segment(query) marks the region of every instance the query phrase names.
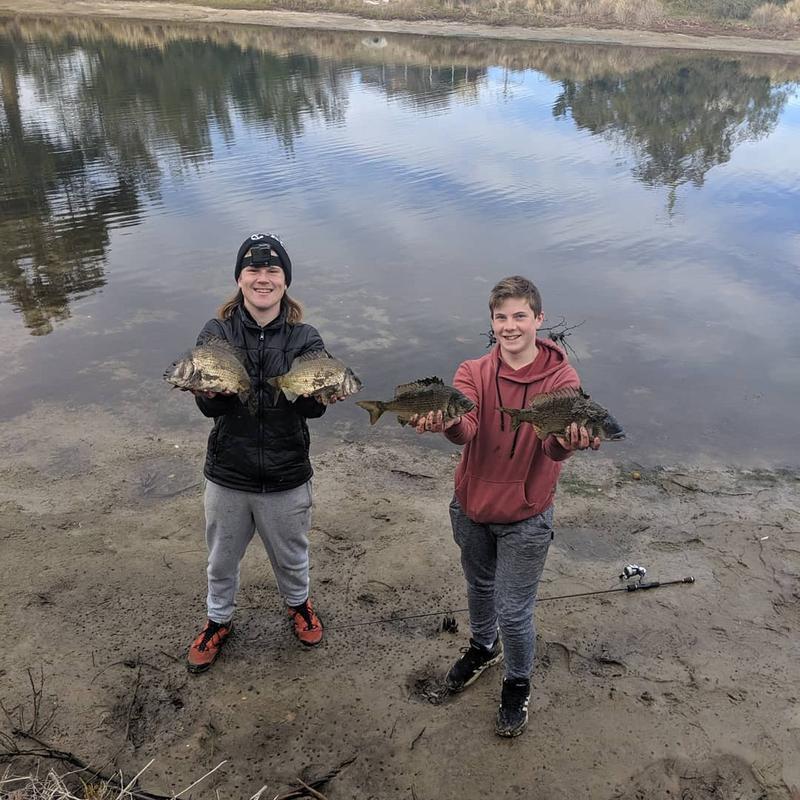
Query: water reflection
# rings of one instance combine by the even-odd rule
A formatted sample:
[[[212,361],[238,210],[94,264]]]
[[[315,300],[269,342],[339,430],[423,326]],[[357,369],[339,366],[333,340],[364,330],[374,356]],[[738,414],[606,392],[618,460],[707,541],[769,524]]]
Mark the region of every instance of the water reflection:
[[[6,22],[0,40],[3,115],[0,124],[1,193],[0,232],[0,288],[34,335],[50,332],[53,321],[68,318],[70,300],[103,285],[110,226],[136,224],[144,198],[157,201],[164,171],[179,172],[212,159],[214,130],[228,143],[235,138],[233,117],[276,138],[289,153],[311,119],[334,125],[345,120],[353,71],[361,82],[417,111],[443,111],[453,102],[475,101],[486,82],[486,57],[513,69],[536,67],[563,87],[552,110],[556,118],[570,117],[579,128],[618,140],[632,153],[636,179],[653,186],[701,185],[710,169],[729,160],[737,144],[769,135],[785,106],[788,91],[748,60],[661,56],[619,50],[510,45],[504,50],[496,43],[435,43],[401,39],[399,44],[377,37],[298,33],[211,28],[203,31],[128,23],[118,25],[77,20],[55,24]],[[348,59],[355,48],[363,62],[353,67]],[[31,107],[20,107],[24,87]],[[299,43],[307,53],[285,52]]]
[[[636,178],[648,185],[675,187],[688,182],[701,186],[712,167],[728,162],[735,147],[745,141],[754,141],[766,136],[774,129],[789,96],[789,90],[782,85],[774,86],[769,76],[746,74],[738,60],[676,59],[626,75],[604,75],[581,80],[563,80],[561,92],[552,110],[557,119],[570,115],[578,127],[597,135],[607,135],[617,139],[633,153],[636,162],[633,171]]]

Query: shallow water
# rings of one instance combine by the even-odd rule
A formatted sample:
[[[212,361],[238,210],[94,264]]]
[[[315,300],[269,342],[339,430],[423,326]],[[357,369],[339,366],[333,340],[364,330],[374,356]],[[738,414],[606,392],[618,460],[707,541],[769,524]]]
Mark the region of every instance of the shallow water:
[[[624,49],[209,26],[186,27],[128,22],[0,20],[0,338],[0,418],[11,419],[42,399],[115,408],[132,403],[150,406],[154,426],[204,425],[188,397],[168,392],[160,373],[233,289],[233,260],[240,241],[253,230],[276,231],[287,244],[295,265],[292,289],[334,353],[348,361],[365,382],[362,398],[386,398],[396,383],[436,373],[449,381],[459,361],[486,351],[488,289],[501,277],[522,272],[541,286],[548,323],[579,324],[566,339],[586,388],[624,423],[629,440],[607,447],[630,461],[718,459],[735,462],[797,464],[796,398],[800,392],[800,328],[795,321],[800,297],[800,62]],[[345,437],[413,435],[387,420],[370,430],[365,413],[348,402],[314,425],[318,433]]]

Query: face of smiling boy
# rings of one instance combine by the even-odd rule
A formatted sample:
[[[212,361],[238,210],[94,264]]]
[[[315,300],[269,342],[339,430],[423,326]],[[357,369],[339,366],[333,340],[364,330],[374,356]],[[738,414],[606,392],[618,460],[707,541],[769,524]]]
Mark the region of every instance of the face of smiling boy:
[[[521,365],[532,361],[536,354],[536,334],[543,322],[544,317],[543,313],[536,316],[525,298],[508,298],[495,306],[492,316],[492,329],[498,342],[503,360],[509,363]]]
[[[280,303],[286,291],[285,275],[282,268],[278,266],[249,266],[242,269],[238,281],[238,285],[242,292],[245,306],[256,321],[263,325],[277,317],[280,311]]]

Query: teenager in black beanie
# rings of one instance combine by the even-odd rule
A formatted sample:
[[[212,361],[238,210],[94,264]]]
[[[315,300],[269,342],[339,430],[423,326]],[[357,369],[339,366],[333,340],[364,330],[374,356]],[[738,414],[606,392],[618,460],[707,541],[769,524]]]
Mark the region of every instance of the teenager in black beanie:
[[[318,645],[324,630],[309,598],[309,556],[308,535],[312,506],[308,419],[322,416],[327,407],[312,396],[298,398],[292,404],[266,381],[289,371],[295,357],[325,348],[317,329],[302,322],[303,308],[285,292],[292,279],[292,264],[284,244],[273,234],[256,233],[248,237],[238,250],[234,273],[239,291],[219,308],[217,317],[207,322],[198,338],[198,345],[213,337],[226,339],[243,353],[255,402],[252,409],[242,404],[236,396],[195,392],[196,402],[202,413],[215,421],[208,440],[204,472],[206,480],[204,499],[208,561],[207,622],[188,650],[188,669],[195,674],[209,669],[231,632],[241,560],[254,533],[258,533],[265,547],[297,638],[306,646]]]

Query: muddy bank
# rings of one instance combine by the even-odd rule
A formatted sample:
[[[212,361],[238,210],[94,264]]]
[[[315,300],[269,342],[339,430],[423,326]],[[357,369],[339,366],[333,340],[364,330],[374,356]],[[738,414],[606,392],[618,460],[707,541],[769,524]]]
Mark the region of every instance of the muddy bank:
[[[714,34],[695,25],[689,33],[587,28],[581,27],[528,28],[442,21],[417,21],[365,19],[342,14],[312,12],[262,11],[238,9],[219,9],[168,2],[81,0],[0,0],[0,11],[23,15],[70,15],[166,21],[226,23],[351,31],[413,34],[452,37],[472,37],[543,42],[564,42],[620,45],[653,48],[667,48],[800,56],[800,39],[764,39]]]
[[[459,633],[442,633],[440,611],[464,608],[464,591],[446,514],[456,453],[432,450],[410,433],[408,445],[327,441],[316,450],[312,591],[328,629],[323,647],[303,652],[290,633],[264,553],[254,544],[244,563],[235,638],[217,666],[203,677],[188,676],[183,665],[184,651],[204,615],[204,570],[200,467],[207,427],[175,396],[177,426],[159,429],[138,408],[69,410],[50,404],[0,426],[0,525],[4,570],[0,606],[9,631],[0,673],[4,706],[29,705],[28,667],[44,674],[42,714],[56,713],[41,738],[90,762],[133,775],[153,758],[141,785],[164,794],[178,791],[225,759],[226,763],[193,796],[249,797],[266,785],[269,797],[288,790],[296,776],[313,777],[355,756],[325,790],[329,799],[528,797],[566,798],[789,797],[789,785],[800,783],[800,703],[796,683],[800,644],[800,507],[796,472],[739,470],[726,466],[643,469],[638,481],[611,450],[575,457],[565,469],[557,505],[557,530],[541,592],[543,597],[617,586],[620,567],[630,561],[646,565],[653,580],[696,576],[695,585],[540,603],[537,612],[539,638],[530,730],[519,741],[500,741],[491,730],[502,674],[490,672],[462,696],[433,706],[430,690],[467,640],[466,616],[458,612]],[[434,615],[396,623],[371,622],[391,616],[430,612]],[[317,442],[330,426],[323,419],[316,429]]]

